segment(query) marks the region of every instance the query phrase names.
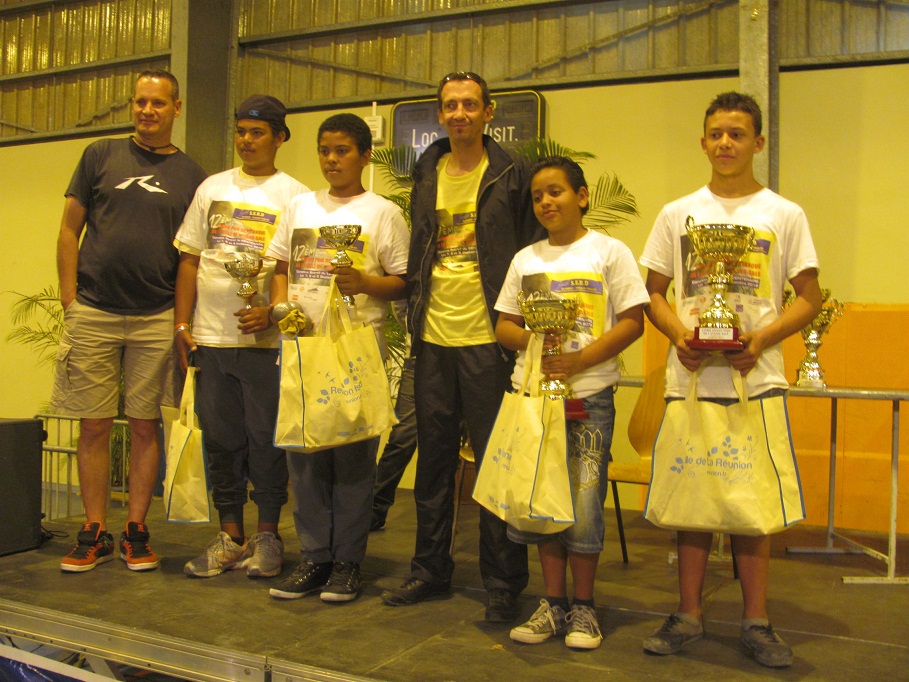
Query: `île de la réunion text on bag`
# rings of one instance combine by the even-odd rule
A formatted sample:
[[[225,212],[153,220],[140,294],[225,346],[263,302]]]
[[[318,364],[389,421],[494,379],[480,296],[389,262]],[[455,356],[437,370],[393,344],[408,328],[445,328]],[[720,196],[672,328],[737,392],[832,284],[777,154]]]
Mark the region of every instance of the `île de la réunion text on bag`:
[[[161,406],[161,412],[165,435],[165,465],[164,498],[166,517],[169,521],[194,523],[211,521],[211,505],[208,490],[207,469],[203,445],[202,430],[198,427],[195,409],[195,367],[189,366],[179,407]]]
[[[520,392],[505,393],[478,472],[473,497],[479,504],[518,530],[549,534],[566,529],[575,522],[575,517],[568,462],[564,400],[552,400],[540,394],[539,387],[541,377],[540,364],[541,344],[537,334],[533,334],[526,352],[524,377]]]
[[[778,532],[804,519],[805,510],[796,460],[791,441],[785,395],[747,400],[743,378],[733,370],[733,379],[740,399],[729,406],[696,398],[697,373],[692,375],[687,398],[669,402],[654,446],[651,484],[645,508],[645,517],[659,527],[677,530],[712,531],[755,536]]]
[[[381,352],[372,326],[352,321],[333,276],[322,317],[314,336],[304,336],[282,341],[280,359],[280,393],[274,440],[275,446],[295,451],[312,452],[360,441],[381,435],[386,429],[397,423]]]

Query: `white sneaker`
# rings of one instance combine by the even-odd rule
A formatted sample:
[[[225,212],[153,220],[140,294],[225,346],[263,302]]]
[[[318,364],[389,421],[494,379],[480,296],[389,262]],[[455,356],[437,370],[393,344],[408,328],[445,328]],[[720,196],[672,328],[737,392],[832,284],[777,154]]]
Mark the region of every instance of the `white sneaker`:
[[[260,532],[249,539],[248,543],[251,547],[250,557],[245,564],[248,577],[273,577],[279,575],[282,569],[284,545],[282,540],[278,539],[274,533],[268,532]]]
[[[539,607],[527,622],[510,630],[510,638],[515,641],[527,644],[542,643],[554,635],[562,635],[569,629],[565,611],[559,606],[551,606],[546,599],[541,599]]]
[[[603,640],[597,619],[595,610],[591,607],[583,605],[573,605],[571,611],[567,617],[569,628],[565,638],[565,643],[569,648],[590,649],[597,649]]]
[[[184,573],[191,576],[200,577],[211,577],[222,573],[228,570],[235,570],[244,568],[249,557],[249,541],[241,545],[236,544],[226,532],[220,532],[214,540],[209,543],[203,554],[187,563],[184,568]]]

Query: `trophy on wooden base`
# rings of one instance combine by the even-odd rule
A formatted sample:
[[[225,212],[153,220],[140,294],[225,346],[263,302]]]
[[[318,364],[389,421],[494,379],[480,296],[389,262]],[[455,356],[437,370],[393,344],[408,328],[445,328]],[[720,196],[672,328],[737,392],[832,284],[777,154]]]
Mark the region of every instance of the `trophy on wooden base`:
[[[695,225],[693,217],[688,215],[685,226],[693,249],[710,271],[707,280],[712,290],[712,300],[708,308],[699,315],[694,337],[688,344],[692,349],[714,351],[741,350],[744,346],[739,340],[739,316],[728,307],[725,298],[727,290],[733,283],[733,270],[754,244],[754,230],[750,227],[732,224],[707,224]]]
[[[525,322],[532,332],[536,333],[556,335],[559,339],[559,344],[543,351],[543,355],[561,355],[561,337],[572,329],[577,317],[579,304],[576,299],[571,299],[546,291],[537,291],[525,296],[523,291],[518,293],[517,302]],[[540,392],[551,400],[565,400],[565,409],[566,419],[589,419],[589,414],[584,411],[582,399],[573,398],[573,392],[569,384],[559,379],[551,379],[544,377],[540,382]]]

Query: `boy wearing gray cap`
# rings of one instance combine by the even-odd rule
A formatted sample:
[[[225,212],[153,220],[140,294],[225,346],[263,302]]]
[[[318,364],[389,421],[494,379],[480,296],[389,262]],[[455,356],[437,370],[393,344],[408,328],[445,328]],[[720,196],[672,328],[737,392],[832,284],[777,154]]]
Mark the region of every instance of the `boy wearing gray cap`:
[[[288,474],[284,452],[271,444],[279,394],[278,355],[279,333],[270,320],[268,293],[276,261],[264,257],[251,307],[243,308],[237,296],[238,285],[224,266],[243,251],[263,258],[292,198],[309,189],[274,166],[278,149],[290,137],[284,104],[272,96],[252,95],[243,102],[236,114],[235,147],[243,165],[210,177],[199,187],[174,241],[181,253],[175,297],[175,344],[183,371],[192,359],[196,367],[196,406],[207,454],[213,501],[219,515],[220,531],[200,556],[187,563],[183,571],[190,577],[211,577],[228,570],[246,569],[248,577],[274,577],[282,571],[283,543],[278,533],[280,510],[287,501]],[[247,498],[247,480],[254,486],[249,495],[258,508],[257,533],[247,539],[242,515]]]

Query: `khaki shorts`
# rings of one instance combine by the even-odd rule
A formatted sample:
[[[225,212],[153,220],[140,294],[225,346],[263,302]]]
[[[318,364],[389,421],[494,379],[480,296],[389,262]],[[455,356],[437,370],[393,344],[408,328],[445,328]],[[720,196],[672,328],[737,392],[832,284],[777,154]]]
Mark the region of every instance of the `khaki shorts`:
[[[173,309],[152,315],[116,315],[99,310],[75,301],[64,312],[65,327],[58,351],[51,406],[55,412],[82,418],[99,419],[117,416],[121,373],[125,389],[125,415],[139,419],[159,419],[161,405],[176,405],[175,380],[176,365],[173,347]]]

